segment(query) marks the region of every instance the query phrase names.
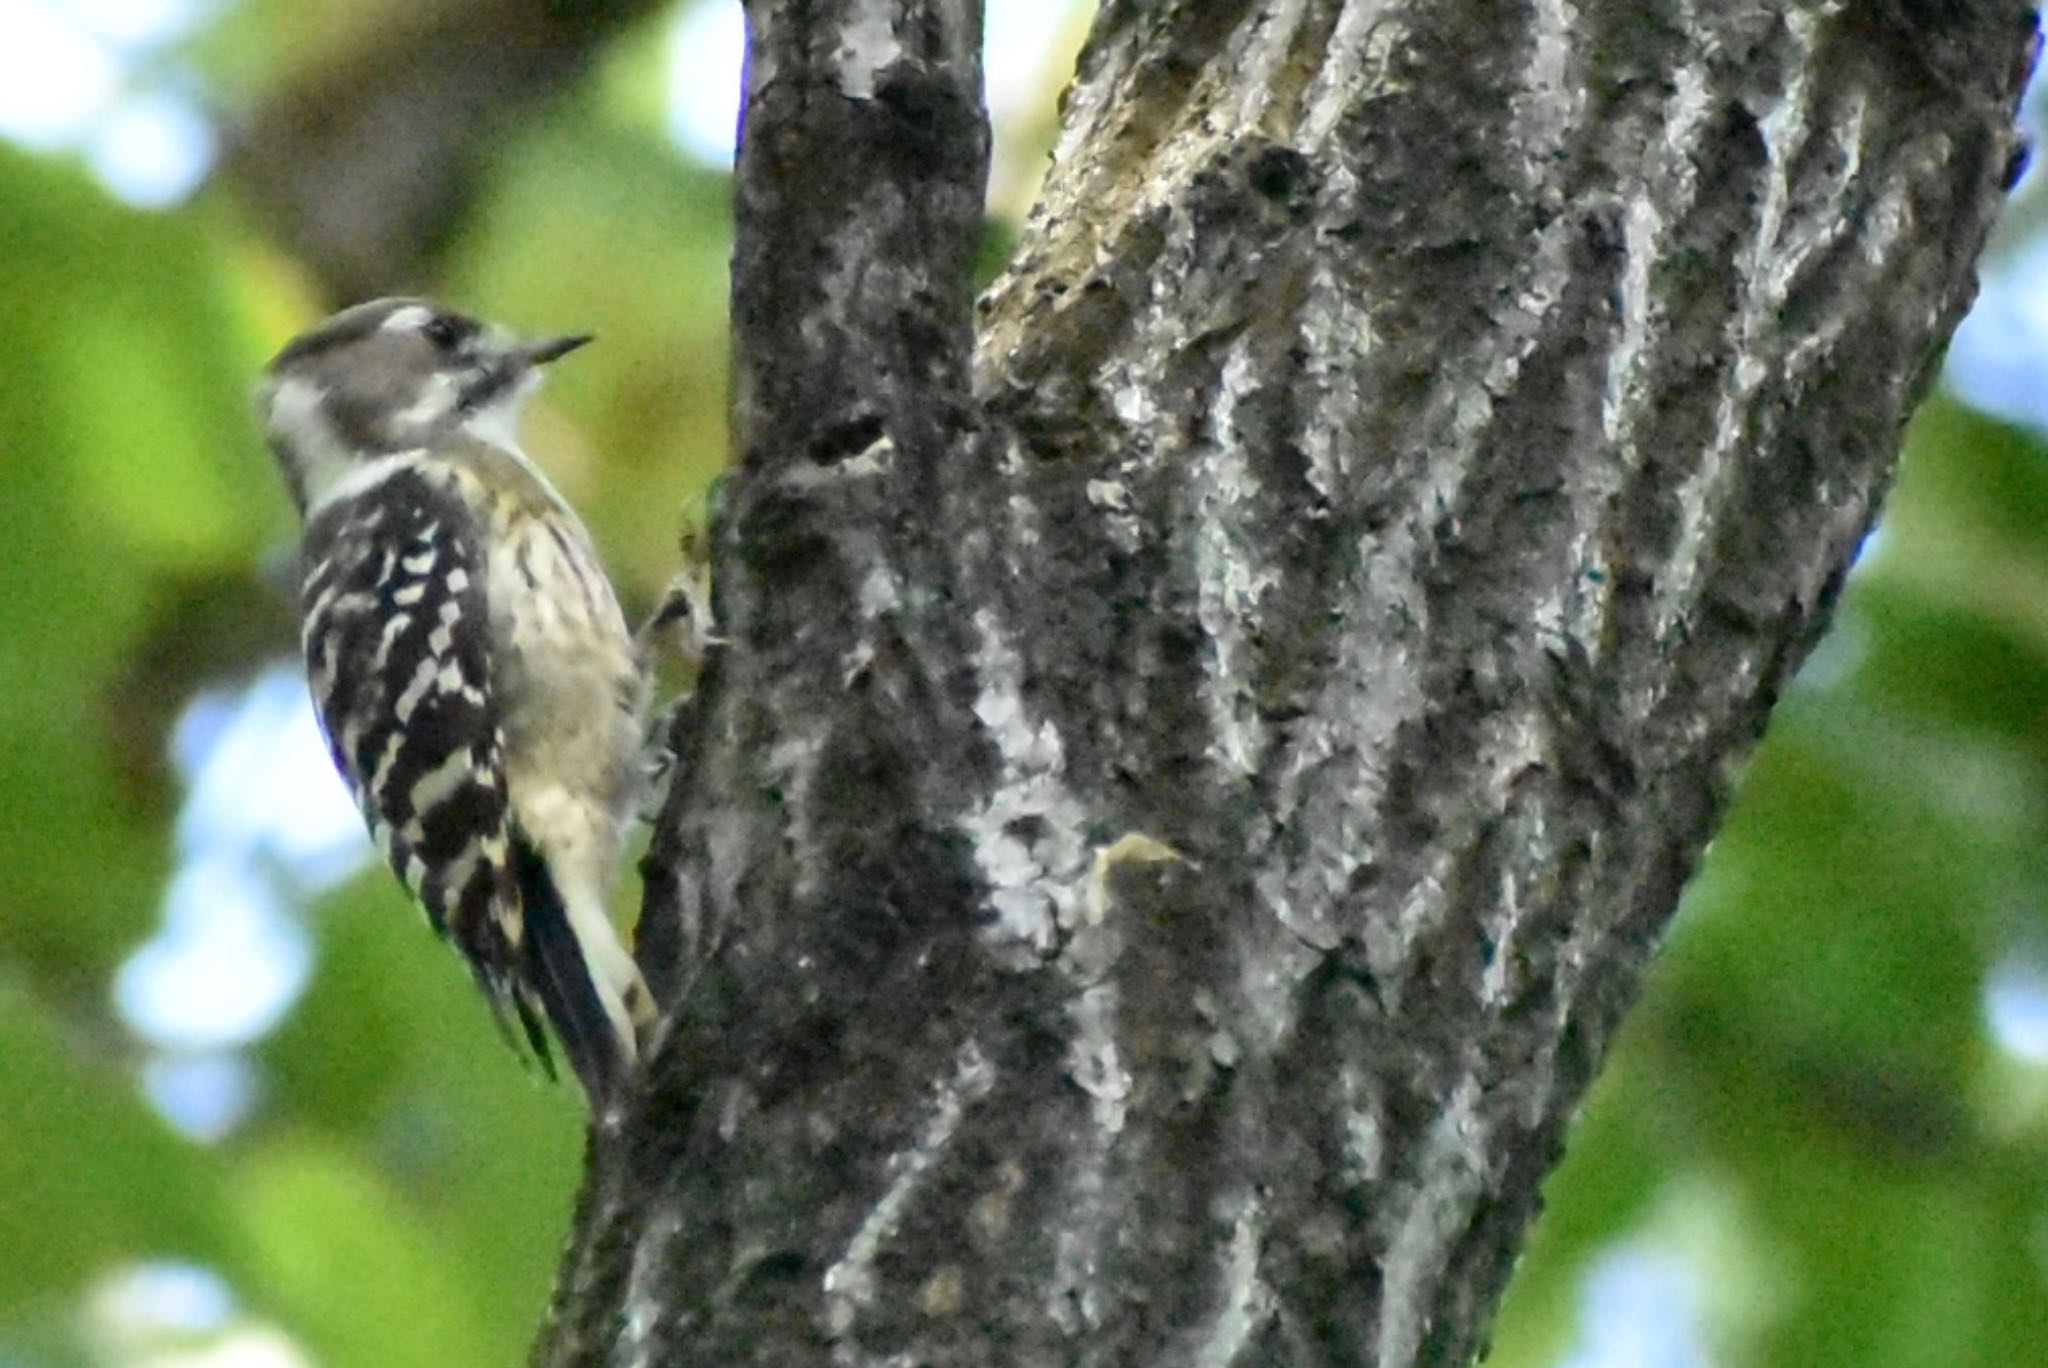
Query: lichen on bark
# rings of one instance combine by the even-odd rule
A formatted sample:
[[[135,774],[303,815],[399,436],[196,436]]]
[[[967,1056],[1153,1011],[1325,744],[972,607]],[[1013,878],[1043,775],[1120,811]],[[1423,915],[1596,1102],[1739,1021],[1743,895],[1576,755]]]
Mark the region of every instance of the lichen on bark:
[[[641,955],[675,1007],[622,1124],[600,1132],[540,1361],[552,1364],[1461,1364],[1477,1353],[1566,1127],[1780,688],[1815,639],[1887,483],[1902,429],[1962,308],[1999,195],[2032,20],[2024,7],[1569,3],[1105,2],[1064,105],[1059,154],[1008,271],[973,308],[967,278],[985,162],[976,7],[947,0],[753,0],[734,290],[736,468],[717,532],[720,632],[726,638],[677,734],[688,755],[650,853]]]

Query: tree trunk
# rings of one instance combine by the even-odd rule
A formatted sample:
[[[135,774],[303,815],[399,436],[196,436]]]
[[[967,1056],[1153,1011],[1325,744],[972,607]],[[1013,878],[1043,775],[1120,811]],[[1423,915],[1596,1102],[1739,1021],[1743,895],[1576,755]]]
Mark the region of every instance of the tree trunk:
[[[985,164],[977,8],[963,0],[752,0],[734,290],[736,464],[716,530],[720,647],[677,734],[687,756],[649,855],[641,954],[674,1010],[625,1115],[598,1131],[541,1361],[548,1364],[1394,1365],[1466,1363],[1480,1350],[1548,1168],[1777,692],[1815,639],[1891,472],[1903,427],[1959,314],[2017,142],[2010,125],[2034,30],[2022,4],[1340,3],[1336,0],[1108,0],[1082,59],[1051,176],[1009,271],[973,311],[968,280]]]

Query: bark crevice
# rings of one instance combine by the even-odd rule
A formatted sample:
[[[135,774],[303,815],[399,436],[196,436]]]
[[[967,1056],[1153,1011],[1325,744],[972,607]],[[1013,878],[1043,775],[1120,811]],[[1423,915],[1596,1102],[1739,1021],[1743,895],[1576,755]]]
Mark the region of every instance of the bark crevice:
[[[690,763],[658,827],[641,948],[653,979],[678,994],[672,1029],[622,1127],[599,1136],[542,1363],[1458,1364],[1476,1353],[1564,1133],[1771,704],[1818,633],[1888,479],[1900,431],[1973,287],[1972,266],[1998,202],[2028,32],[2023,6],[1984,6],[1914,53],[1911,7],[1604,5],[1105,4],[1065,104],[1061,150],[1008,272],[970,312],[966,281],[985,157],[973,6],[932,0],[754,1],[734,293],[738,462],[718,531],[722,652],[685,724]]]

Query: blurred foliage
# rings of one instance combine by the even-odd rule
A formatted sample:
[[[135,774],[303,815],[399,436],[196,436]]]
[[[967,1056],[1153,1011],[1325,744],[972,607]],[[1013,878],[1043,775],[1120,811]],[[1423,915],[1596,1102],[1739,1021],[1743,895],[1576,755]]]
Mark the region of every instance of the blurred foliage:
[[[173,1363],[109,1322],[110,1287],[138,1264],[189,1264],[215,1273],[234,1296],[230,1326],[275,1326],[312,1362],[339,1368],[517,1363],[539,1319],[580,1167],[581,1099],[522,1074],[457,966],[377,868],[303,910],[317,969],[284,1021],[247,1051],[258,1093],[247,1120],[210,1144],[181,1134],[150,1105],[142,1083],[154,1050],[113,1007],[113,975],[159,923],[179,793],[165,761],[170,723],[199,688],[244,680],[292,650],[291,612],[277,586],[292,520],[244,410],[249,382],[273,346],[325,309],[289,245],[265,240],[223,183],[169,213],[124,208],[70,161],[0,148],[0,319],[9,383],[0,390],[0,643],[0,856],[11,876],[0,902],[0,1363],[32,1368]],[[2048,449],[1940,400],[1921,415],[1884,530],[1853,582],[1836,629],[1787,698],[1580,1123],[1496,1335],[1497,1368],[1555,1364],[1581,1342],[1584,1274],[1616,1249],[1668,1254],[1690,1269],[1715,1364],[2006,1365],[2040,1361],[2048,1327],[2048,1069],[1998,1049],[1984,1029],[1986,980],[2001,963],[2048,963]],[[629,29],[575,97],[506,128],[433,289],[481,313],[535,329],[590,327],[602,341],[557,374],[527,429],[535,451],[588,516],[630,600],[647,603],[675,566],[675,535],[724,457],[726,179],[679,154],[659,130],[666,29]],[[224,7],[185,53],[224,105],[247,102],[353,45],[387,5],[351,8],[249,0]],[[1019,207],[1035,156],[1010,152],[998,202]]]
[[[584,1106],[573,1083],[548,1084],[520,1069],[461,969],[379,867],[299,912],[315,943],[315,975],[280,1025],[247,1050],[258,1096],[246,1120],[213,1144],[183,1135],[150,1104],[145,1084],[156,1049],[115,1007],[115,971],[159,926],[181,790],[167,763],[170,725],[201,687],[238,686],[295,649],[287,582],[293,518],[246,407],[253,379],[274,347],[330,307],[289,245],[265,239],[224,182],[166,213],[123,207],[72,160],[0,148],[0,318],[10,381],[0,392],[0,498],[11,533],[0,546],[0,849],[13,873],[0,905],[0,1363],[37,1368],[138,1363],[194,1337],[173,1327],[140,1336],[110,1322],[111,1288],[136,1267],[195,1266],[219,1277],[234,1299],[225,1331],[275,1326],[311,1364],[436,1368],[521,1362],[544,1309],[580,1169]],[[648,604],[677,567],[676,537],[724,457],[726,175],[694,165],[661,132],[665,29],[633,28],[575,96],[503,129],[475,205],[454,233],[433,292],[520,327],[595,330],[602,341],[560,371],[529,417],[528,441],[589,519],[629,602]],[[247,102],[359,43],[372,9],[254,2],[228,6],[184,50],[221,102]]]
[[[2041,1361],[2048,1341],[2048,1067],[2000,1048],[1986,1031],[1986,983],[2002,963],[2048,969],[2048,448],[1938,397],[1916,419],[1899,483],[1830,634],[1776,713],[1649,982],[1577,1125],[1499,1327],[1490,1368],[1555,1364],[1579,1331],[1574,1279],[1607,1246],[1678,1256],[1694,1269],[1713,1364],[2010,1366]]]

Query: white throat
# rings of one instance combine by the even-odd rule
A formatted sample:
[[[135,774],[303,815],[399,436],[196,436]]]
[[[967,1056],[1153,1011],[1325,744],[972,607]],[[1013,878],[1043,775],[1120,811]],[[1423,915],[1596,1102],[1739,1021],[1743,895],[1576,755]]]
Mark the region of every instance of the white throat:
[[[539,370],[529,370],[516,383],[499,396],[464,419],[462,429],[468,435],[486,444],[517,454],[523,454],[519,439],[519,425],[525,406],[542,382]]]

